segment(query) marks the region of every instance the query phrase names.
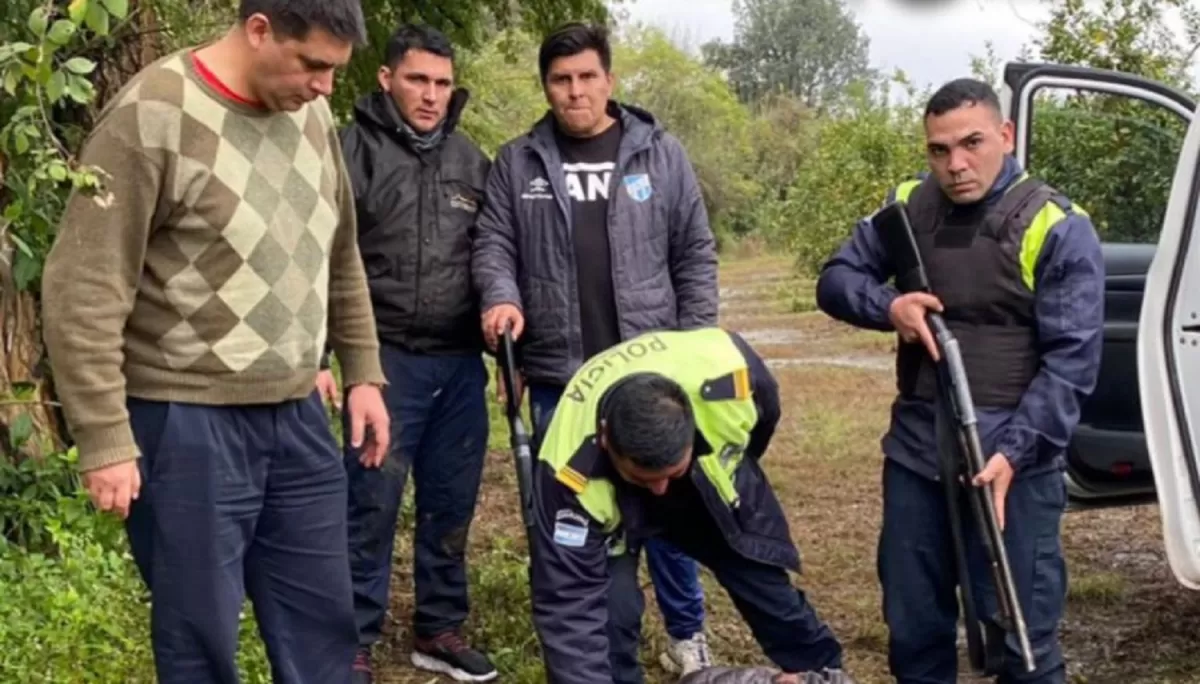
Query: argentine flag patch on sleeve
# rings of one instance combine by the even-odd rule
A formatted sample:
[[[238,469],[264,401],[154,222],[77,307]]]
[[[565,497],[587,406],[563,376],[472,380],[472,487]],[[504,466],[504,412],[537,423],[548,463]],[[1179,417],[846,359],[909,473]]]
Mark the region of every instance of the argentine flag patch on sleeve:
[[[588,532],[588,524],[586,518],[576,512],[569,509],[560,509],[556,514],[556,519],[553,537],[555,543],[561,546],[572,548],[582,548],[586,543]]]

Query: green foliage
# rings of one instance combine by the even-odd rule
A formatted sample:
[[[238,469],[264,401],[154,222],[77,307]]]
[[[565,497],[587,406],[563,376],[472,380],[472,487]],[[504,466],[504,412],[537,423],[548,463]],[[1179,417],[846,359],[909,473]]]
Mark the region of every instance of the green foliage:
[[[536,55],[538,43],[530,33],[513,30],[498,34],[495,39],[475,50],[464,51],[458,60],[456,78],[460,84],[472,93],[460,126],[462,131],[479,145],[490,156],[494,156],[502,144],[529,129],[535,121],[545,114],[547,106],[540,84],[536,66]]]
[[[1130,73],[1179,87],[1187,88],[1191,80],[1188,75],[1192,46],[1200,41],[1200,11],[1186,0],[1102,0],[1095,2],[1080,0],[1057,0],[1050,18],[1039,26],[1044,34],[1033,43],[1039,48],[1041,60],[1054,63],[1079,65]],[[1182,22],[1188,45],[1181,44],[1168,22],[1175,17]]]
[[[614,52],[614,72],[618,75],[614,97],[648,111],[661,121],[666,129],[680,139],[688,153],[703,192],[710,220],[717,230],[731,230],[749,211],[754,199],[761,191],[753,176],[752,118],[718,74],[678,48],[659,30],[634,25],[624,30]]]
[[[101,684],[154,680],[147,593],[131,559],[121,523],[114,516],[97,514],[87,501],[76,473],[76,456],[73,450],[41,461],[29,459],[16,466],[0,459],[0,584],[4,589],[4,600],[0,602],[0,681],[43,683],[78,681]],[[270,679],[263,647],[256,637],[252,613],[242,619],[239,663],[244,682],[266,684]]]
[[[732,87],[744,102],[752,103],[771,93],[785,93],[795,96],[809,107],[824,107],[840,101],[844,88],[857,80],[873,78],[872,70],[868,68],[868,42],[843,0],[733,0],[735,24],[734,39],[730,44],[717,40],[701,46],[707,64],[727,71]]]
[[[518,684],[537,684],[546,680],[540,656],[540,649],[530,610],[531,603],[528,578],[528,556],[524,548],[516,548],[510,539],[498,538],[493,541],[494,546],[485,554],[477,554],[468,568],[470,578],[473,609],[472,614],[487,619],[473,619],[473,639],[487,650],[506,681]]]
[[[1187,125],[1179,116],[1158,106],[1107,94],[1091,93],[1072,96],[1064,101],[1052,101],[1048,98],[1036,98],[1033,114],[1033,133],[1029,150],[1029,169],[1066,193],[1090,215],[1102,239],[1107,242],[1156,243],[1175,170],[1174,161],[1181,148]]]
[[[70,118],[61,114],[90,105],[96,94],[90,78],[98,65],[80,54],[89,41],[109,36],[115,22],[124,20],[129,9],[126,0],[73,0],[64,8],[50,1],[33,7],[24,23],[8,42],[0,43],[0,78],[5,96],[0,112],[6,121],[0,129],[0,159],[4,160],[3,186],[7,193],[7,202],[0,220],[0,254],[11,253],[13,277],[19,289],[33,288],[40,276],[42,259],[52,240],[53,228],[70,189],[97,189],[99,180],[93,171],[76,164],[72,152],[84,132],[64,122]],[[13,29],[15,19],[10,13],[6,22]]]
[[[1157,105],[1103,93],[1047,90],[1035,93],[1029,161],[1030,170],[1044,177],[1089,212],[1104,241],[1156,243],[1170,188],[1176,159],[1186,133],[1186,121]],[[1037,41],[1041,61],[1122,71],[1190,91],[1191,47],[1179,42],[1167,20],[1179,16],[1191,43],[1200,37],[1200,15],[1184,0],[1103,0],[1100,4],[1071,0],[1061,0],[1043,28],[1044,36]]]
[[[796,256],[799,269],[812,274],[848,236],[856,222],[877,209],[884,200],[888,189],[923,169],[921,107],[917,105],[891,106],[864,98],[858,101],[850,114],[824,121],[817,136],[814,152],[801,167],[788,201],[781,208],[779,223],[791,227],[789,246]],[[910,100],[920,100],[910,91]]]
[[[58,555],[51,557],[17,548],[0,555],[0,585],[5,586],[5,600],[0,603],[0,675],[5,681],[36,682],[88,681],[103,684],[137,681],[154,681],[153,660],[146,631],[148,614],[137,576],[129,571],[129,561],[122,554],[82,533],[58,532]]]

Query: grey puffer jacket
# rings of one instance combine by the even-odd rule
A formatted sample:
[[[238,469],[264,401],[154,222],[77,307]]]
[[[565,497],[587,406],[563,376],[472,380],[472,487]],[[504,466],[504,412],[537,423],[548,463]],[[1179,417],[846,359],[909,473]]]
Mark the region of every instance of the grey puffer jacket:
[[[523,311],[526,326],[517,346],[522,370],[528,381],[565,384],[585,360],[578,309],[577,274],[573,245],[570,201],[553,132],[553,117],[549,113],[526,134],[505,144],[498,153],[487,182],[484,205],[478,218],[472,256],[472,276],[480,293],[482,311],[503,303],[513,304]],[[609,234],[617,315],[623,340],[652,329],[687,329],[717,324],[718,286],[715,243],[697,179],[683,146],[646,111],[610,101],[610,112],[622,121],[623,131],[609,203]]]

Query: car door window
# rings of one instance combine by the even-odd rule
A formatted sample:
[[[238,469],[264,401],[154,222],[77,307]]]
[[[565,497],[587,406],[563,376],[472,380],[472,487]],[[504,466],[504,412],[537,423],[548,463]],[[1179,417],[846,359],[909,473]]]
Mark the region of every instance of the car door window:
[[[1161,105],[1119,94],[1046,86],[1034,92],[1027,168],[1054,186],[1089,213],[1104,243],[1156,244],[1171,188],[1175,165],[1189,122]]]

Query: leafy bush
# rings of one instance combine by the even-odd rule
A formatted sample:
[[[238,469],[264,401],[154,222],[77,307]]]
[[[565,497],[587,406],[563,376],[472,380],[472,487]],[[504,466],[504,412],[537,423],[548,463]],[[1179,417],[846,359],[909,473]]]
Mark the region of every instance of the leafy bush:
[[[99,684],[154,681],[148,594],[133,562],[121,524],[114,516],[97,514],[90,506],[76,474],[76,456],[73,450],[41,460],[28,459],[16,466],[0,459],[0,586],[4,587],[4,600],[0,602],[0,681],[31,683],[77,681]],[[248,610],[241,625],[240,666],[244,682],[265,684],[271,680],[252,614]]]
[[[823,121],[816,137],[815,147],[801,166],[786,203],[778,209],[779,215],[769,221],[783,226],[789,251],[795,254],[799,270],[814,274],[821,265],[849,235],[856,222],[880,206],[889,188],[913,176],[924,168],[920,122],[921,109],[916,105],[895,106],[871,101],[864,96],[850,114]]]
[[[1060,94],[1050,90],[1047,94],[1060,96],[1035,99],[1029,165],[1031,170],[1065,193],[1089,214],[1102,239],[1109,242],[1156,243],[1174,175],[1176,159],[1186,133],[1187,123],[1177,115],[1156,105],[1105,94],[1074,94],[1064,101]]]

